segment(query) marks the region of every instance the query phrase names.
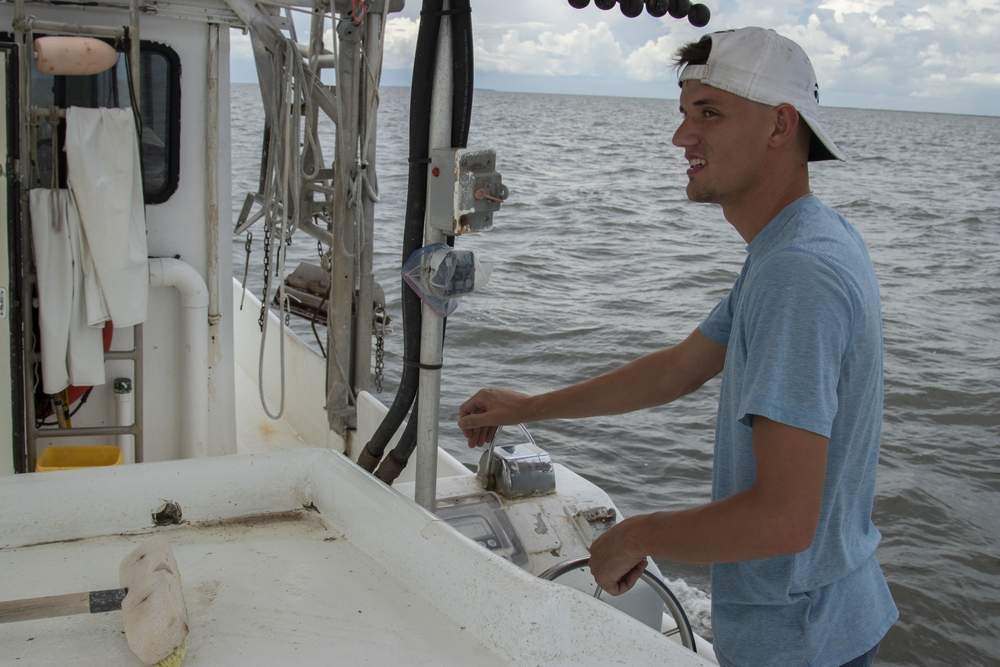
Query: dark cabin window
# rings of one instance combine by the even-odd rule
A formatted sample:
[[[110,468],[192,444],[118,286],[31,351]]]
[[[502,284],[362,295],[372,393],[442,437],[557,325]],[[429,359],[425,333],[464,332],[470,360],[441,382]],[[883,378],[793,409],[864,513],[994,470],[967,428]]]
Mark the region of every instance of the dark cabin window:
[[[168,46],[151,42],[142,42],[140,65],[142,122],[143,126],[141,146],[144,182],[144,198],[147,205],[166,202],[177,188],[179,175],[180,103],[180,63],[176,52]],[[116,66],[106,72],[89,76],[47,76],[33,70],[31,86],[32,105],[42,107],[131,107],[125,56],[120,55]],[[51,124],[43,122],[36,127],[36,143],[38,147],[35,176],[37,185],[48,186],[52,179],[52,165]],[[59,187],[65,187],[65,155],[60,157]],[[59,145],[65,138],[64,122],[59,129]]]

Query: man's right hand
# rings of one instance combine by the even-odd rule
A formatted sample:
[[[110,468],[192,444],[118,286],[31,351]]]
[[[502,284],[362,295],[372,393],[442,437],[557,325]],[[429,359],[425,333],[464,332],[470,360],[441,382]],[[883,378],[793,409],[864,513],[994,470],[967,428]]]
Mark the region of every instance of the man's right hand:
[[[466,437],[470,448],[480,446],[490,441],[499,426],[518,424],[531,419],[531,403],[533,397],[519,392],[501,389],[486,388],[478,391],[460,407],[458,424]]]

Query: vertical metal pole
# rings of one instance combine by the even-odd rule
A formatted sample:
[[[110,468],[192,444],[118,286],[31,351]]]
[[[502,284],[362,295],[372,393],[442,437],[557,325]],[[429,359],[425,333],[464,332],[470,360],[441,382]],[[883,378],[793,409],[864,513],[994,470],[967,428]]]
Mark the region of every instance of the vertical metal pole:
[[[133,327],[133,347],[134,351],[133,374],[133,396],[134,404],[133,408],[134,430],[133,438],[135,463],[141,463],[145,461],[144,453],[143,430],[143,397],[144,393],[143,366],[143,325],[139,324]]]
[[[219,223],[217,167],[218,153],[218,138],[219,92],[218,88],[219,52],[219,26],[215,24],[208,24],[208,58],[206,84],[205,154],[206,166],[206,210],[207,232],[207,285],[209,293],[208,320],[211,328],[210,340],[217,338],[217,333],[214,329],[221,319],[220,305],[219,264]],[[214,363],[215,357],[214,353],[210,359],[210,363]],[[217,350],[217,346],[211,345],[213,352]],[[210,390],[210,396],[214,396],[214,392]]]
[[[36,460],[34,389],[32,380],[33,352],[34,347],[32,301],[34,274],[32,270],[28,194],[31,183],[30,146],[30,110],[31,104],[30,73],[32,65],[31,30],[25,19],[24,0],[16,0],[14,25],[18,50],[18,118],[19,124],[18,143],[18,182],[19,205],[18,219],[21,274],[20,312],[22,325],[21,334],[22,382],[24,403],[26,472],[34,471]]]
[[[328,306],[327,411],[329,427],[342,436],[354,426],[356,417],[350,398],[353,381],[350,375],[353,369],[353,306],[355,302],[356,256],[356,234],[354,217],[350,200],[350,184],[358,153],[358,107],[360,39],[359,29],[349,20],[342,20],[336,29],[339,41],[338,61],[336,70],[337,88],[337,121],[335,147],[334,218],[331,285]],[[349,444],[345,436],[345,448]]]
[[[219,92],[219,24],[207,24],[207,56],[205,122],[205,155],[206,177],[205,202],[206,222],[206,281],[208,292],[207,331],[208,341],[208,369],[207,378],[208,404],[205,408],[210,422],[214,413],[213,404],[217,397],[216,374],[219,370],[221,341],[220,324],[222,317],[220,306],[220,221],[218,201],[218,180]],[[209,444],[216,441],[212,438],[208,438]]]
[[[437,470],[441,372],[440,367],[442,359],[443,319],[426,305],[422,303],[422,320],[417,433],[415,497],[416,502],[430,511],[435,512]],[[453,78],[450,17],[446,15],[441,19],[432,98],[429,146],[431,150],[451,147],[451,115]],[[429,202],[432,195],[428,184],[428,200],[424,239],[425,245],[443,242],[446,235],[430,224],[430,216],[435,207]],[[444,2],[444,9],[448,9],[450,3]]]
[[[129,46],[130,73],[135,93],[135,103],[137,106],[137,111],[141,113],[141,64],[140,60],[141,56],[141,48],[139,24],[139,17],[138,0],[130,0],[129,15],[130,22],[129,37]],[[139,148],[141,152],[141,142]]]
[[[371,379],[371,357],[373,326],[373,264],[374,200],[364,191],[358,194],[362,197],[364,214],[359,232],[361,236],[358,284],[358,301],[356,311],[354,366],[354,386],[356,391],[368,391]],[[362,166],[367,180],[376,192],[378,188],[376,169],[376,137],[378,106],[378,92],[382,63],[382,30],[384,14],[369,12],[367,16],[366,25],[364,65],[361,74],[362,83],[361,94],[365,102],[363,121],[365,128],[364,143],[361,147]]]
[[[140,463],[144,461],[143,422],[144,393],[143,389],[143,324],[133,326],[133,345],[135,352],[135,360],[133,366],[134,388],[134,417],[136,426],[134,438],[135,462]],[[142,104],[141,71],[141,42],[138,0],[130,0],[129,7],[130,26],[129,31],[129,50],[130,76],[132,80],[135,99],[136,110],[141,120]],[[138,151],[142,150],[141,137],[139,137]]]

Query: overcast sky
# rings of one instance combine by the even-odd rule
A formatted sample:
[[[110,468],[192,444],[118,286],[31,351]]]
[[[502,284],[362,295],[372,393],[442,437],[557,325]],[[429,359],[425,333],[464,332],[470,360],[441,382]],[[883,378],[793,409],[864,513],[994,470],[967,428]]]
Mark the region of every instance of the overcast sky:
[[[811,57],[820,82],[822,105],[1000,115],[1000,2],[996,0],[702,0],[713,12],[708,28],[694,29],[686,20],[656,19],[644,13],[635,19],[624,18],[618,10],[602,11],[591,5],[581,11],[572,9],[566,0],[472,0],[477,87],[520,91],[677,98],[676,76],[669,64],[676,47],[709,31],[752,25],[770,27],[799,42]],[[408,0],[404,12],[390,15],[386,36],[384,85],[408,85],[421,2]],[[246,38],[234,32],[232,54],[233,81],[254,81],[252,58]]]

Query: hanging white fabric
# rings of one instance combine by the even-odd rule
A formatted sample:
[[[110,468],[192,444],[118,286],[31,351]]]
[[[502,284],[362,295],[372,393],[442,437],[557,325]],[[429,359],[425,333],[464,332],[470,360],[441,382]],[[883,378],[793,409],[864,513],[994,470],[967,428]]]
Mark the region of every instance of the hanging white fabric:
[[[58,393],[71,384],[78,386],[93,386],[105,383],[102,329],[87,325],[85,299],[84,252],[80,218],[68,191],[38,188],[30,191],[29,198],[33,245],[38,285],[40,342],[43,391],[48,394]]]
[[[66,150],[68,170],[68,184],[79,212],[84,232],[84,246],[88,253],[97,282],[87,290],[86,307],[88,325],[97,326],[110,319],[116,327],[128,327],[146,320],[148,295],[147,243],[139,150],[132,110],[124,109],[70,107],[66,114]]]

